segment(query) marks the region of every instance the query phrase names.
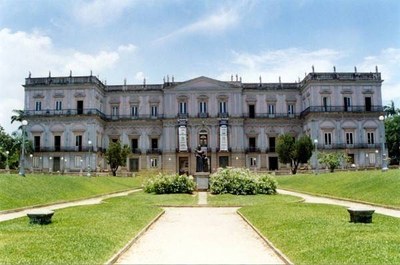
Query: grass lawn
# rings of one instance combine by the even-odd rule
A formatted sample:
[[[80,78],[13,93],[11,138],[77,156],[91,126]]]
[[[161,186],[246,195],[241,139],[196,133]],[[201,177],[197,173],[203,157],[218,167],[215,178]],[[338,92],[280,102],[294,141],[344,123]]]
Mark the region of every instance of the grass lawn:
[[[123,177],[92,177],[57,175],[29,175],[22,177],[16,174],[11,175],[3,174],[0,177],[0,210],[12,209],[35,205],[59,202],[85,198],[97,195],[118,191],[141,187],[143,177]]]
[[[285,188],[298,191],[303,191],[315,194],[345,198],[400,208],[400,196],[398,196],[400,188],[400,170],[393,169],[386,172],[381,172],[380,170],[372,171],[359,171],[345,172],[325,173],[316,175],[310,174],[304,174],[276,177],[280,188]]]
[[[137,192],[125,197],[112,198],[99,205],[75,207],[55,211],[52,224],[43,226],[30,224],[27,217],[21,218],[0,223],[0,264],[102,264],[110,258],[162,211],[157,205],[192,205],[197,203],[197,196],[183,194],[173,195],[151,195],[141,192]]]
[[[209,202],[214,205],[236,205],[240,204],[247,205],[239,210],[252,224],[293,262],[297,264],[400,264],[400,255],[398,251],[400,247],[400,219],[376,214],[374,215],[372,224],[355,224],[349,222],[349,215],[344,207],[314,204],[298,203],[299,198],[289,196],[279,195],[240,196],[228,195],[209,196]]]

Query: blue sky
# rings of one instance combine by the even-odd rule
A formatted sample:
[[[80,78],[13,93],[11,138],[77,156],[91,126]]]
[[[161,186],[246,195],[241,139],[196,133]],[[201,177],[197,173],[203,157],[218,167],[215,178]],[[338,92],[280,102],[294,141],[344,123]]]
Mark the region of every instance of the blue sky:
[[[258,82],[261,75],[263,82],[277,82],[280,75],[283,82],[292,82],[304,77],[305,72],[310,72],[313,64],[316,71],[332,71],[335,64],[337,71],[353,71],[355,65],[359,71],[372,72],[378,66],[385,80],[383,84],[383,104],[393,99],[400,108],[400,1],[338,0],[258,1],[254,0],[232,1],[150,0],[144,1],[125,0],[63,1],[40,1],[0,0],[0,88],[3,95],[0,99],[0,125],[11,133],[16,127],[9,124],[12,109],[21,109],[23,105],[23,83],[30,70],[33,77],[47,76],[50,70],[53,76],[69,74],[70,69],[74,75],[87,75],[91,71],[108,84],[122,84],[125,77],[128,83],[142,83],[144,78],[150,83],[161,83],[165,75],[174,76],[176,81],[183,81],[203,75],[222,80],[229,80],[232,73],[241,76],[244,82]]]

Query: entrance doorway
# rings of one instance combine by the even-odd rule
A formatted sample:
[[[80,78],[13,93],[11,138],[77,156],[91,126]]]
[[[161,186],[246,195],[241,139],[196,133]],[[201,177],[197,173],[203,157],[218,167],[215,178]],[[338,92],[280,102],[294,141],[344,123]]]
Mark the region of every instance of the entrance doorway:
[[[181,175],[185,174],[189,175],[189,161],[188,157],[179,157],[179,175]]]
[[[269,157],[269,170],[278,170],[278,157]]]
[[[53,172],[57,172],[60,171],[60,157],[54,157],[53,160]]]
[[[129,159],[129,171],[132,172],[138,172],[139,170],[139,159],[137,158],[133,158]]]

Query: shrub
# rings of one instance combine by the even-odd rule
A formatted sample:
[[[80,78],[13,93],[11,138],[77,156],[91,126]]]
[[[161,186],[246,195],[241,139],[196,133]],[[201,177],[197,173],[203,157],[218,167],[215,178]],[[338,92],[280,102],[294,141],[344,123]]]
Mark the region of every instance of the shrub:
[[[218,171],[211,175],[210,180],[210,189],[211,193],[216,194],[224,194],[228,193],[238,195],[270,194],[275,194],[276,192],[277,183],[275,179],[268,175],[260,175],[252,174],[248,169],[234,168],[219,168]]]
[[[160,173],[157,176],[149,178],[144,184],[144,191],[148,193],[164,194],[177,193],[192,193],[195,188],[195,183],[192,177],[188,177],[183,175],[164,175]]]

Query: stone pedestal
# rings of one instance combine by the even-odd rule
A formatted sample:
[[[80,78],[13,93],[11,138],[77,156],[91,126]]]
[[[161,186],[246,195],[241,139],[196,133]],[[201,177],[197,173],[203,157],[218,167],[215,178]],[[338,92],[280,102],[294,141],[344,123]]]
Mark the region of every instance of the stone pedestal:
[[[197,185],[197,190],[208,190],[209,186],[209,173],[207,172],[196,172],[194,175],[194,179]]]

